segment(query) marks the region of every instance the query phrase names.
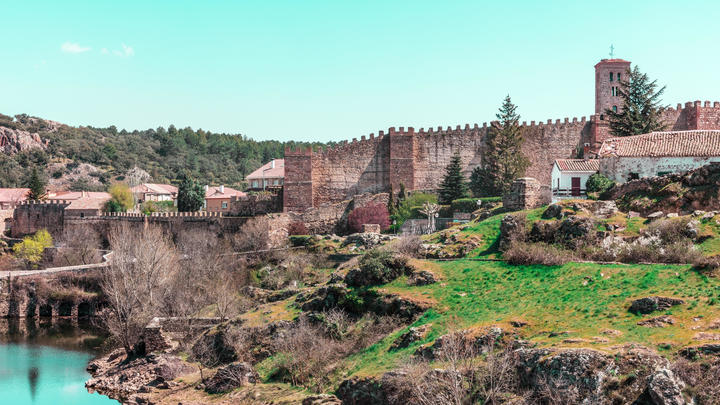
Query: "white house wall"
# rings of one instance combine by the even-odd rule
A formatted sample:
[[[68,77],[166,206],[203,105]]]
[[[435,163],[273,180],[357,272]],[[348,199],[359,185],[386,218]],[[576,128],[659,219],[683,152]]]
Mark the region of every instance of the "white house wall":
[[[580,177],[581,181],[580,185],[581,189],[585,190],[585,185],[589,177],[595,173],[583,172],[563,172],[558,169],[557,164],[553,168],[551,176],[552,180],[552,184],[551,189],[570,189],[572,186],[572,177]]]
[[[609,156],[600,158],[600,172],[609,178],[614,180],[619,183],[627,182],[630,178],[630,173],[636,173],[640,178],[657,176],[659,173],[670,172],[672,173],[688,171],[705,165],[711,162],[720,162],[720,157],[615,157]]]

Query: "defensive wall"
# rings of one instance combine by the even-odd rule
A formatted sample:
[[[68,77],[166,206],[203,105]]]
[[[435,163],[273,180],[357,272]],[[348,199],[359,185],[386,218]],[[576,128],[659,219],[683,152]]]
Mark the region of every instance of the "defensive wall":
[[[468,177],[474,168],[482,165],[490,123],[441,128],[417,129],[391,127],[388,131],[342,142],[336,147],[315,151],[309,148],[295,150],[285,148],[284,211],[302,212],[314,207],[326,206],[347,200],[358,194],[387,192],[392,188],[396,193],[402,183],[409,190],[435,190],[442,180],[446,167],[455,153],[460,154],[464,174]],[[557,159],[591,155],[604,139],[611,137],[608,121],[604,115],[597,114],[592,116],[543,122],[522,122],[521,126],[525,139],[522,147],[523,153],[531,160],[525,176],[534,178],[549,186],[552,164]],[[720,129],[720,102],[695,101],[664,110],[662,115],[670,130]]]

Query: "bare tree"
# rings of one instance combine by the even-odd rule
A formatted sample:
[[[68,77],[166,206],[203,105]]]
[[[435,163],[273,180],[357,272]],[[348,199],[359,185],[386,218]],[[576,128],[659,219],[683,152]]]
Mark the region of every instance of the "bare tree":
[[[114,253],[110,266],[102,272],[101,287],[108,300],[108,307],[103,318],[110,332],[129,355],[142,330],[152,317],[159,313],[164,306],[164,297],[177,266],[175,250],[169,237],[160,228],[150,227],[139,229],[136,233],[124,222],[110,229],[109,236],[110,246]]]
[[[100,236],[92,227],[83,225],[76,225],[74,226],[66,227],[59,241],[56,255],[53,261],[55,265],[62,266],[69,266],[85,264],[98,263],[101,259],[101,254],[99,250],[101,246]]]

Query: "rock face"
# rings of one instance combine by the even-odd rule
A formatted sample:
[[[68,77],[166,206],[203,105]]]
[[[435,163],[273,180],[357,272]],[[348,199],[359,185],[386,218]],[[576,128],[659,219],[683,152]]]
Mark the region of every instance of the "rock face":
[[[685,385],[680,379],[676,378],[672,371],[666,368],[661,369],[656,371],[649,380],[648,391],[650,396],[656,405],[684,405],[686,402],[682,394],[682,391]]]
[[[342,405],[342,401],[334,395],[324,394],[321,394],[308,397],[303,400],[302,405]]]
[[[437,281],[435,277],[432,273],[422,270],[424,271],[417,271],[411,274],[408,280],[409,285],[421,286],[426,285],[433,284]]]
[[[394,341],[389,350],[396,350],[404,348],[417,341],[421,340],[426,336],[429,331],[432,324],[427,324],[417,327],[411,327],[408,331],[404,333]]]
[[[525,233],[525,223],[524,219],[516,215],[507,215],[503,217],[500,225],[499,246],[500,250],[506,250],[512,242]]]
[[[93,377],[85,383],[86,387],[90,392],[98,392],[120,401],[125,404],[144,404],[148,402],[143,394],[151,389],[161,389],[171,387],[173,380],[183,375],[197,372],[196,368],[189,365],[176,356],[168,354],[151,355],[144,357],[128,360],[122,350],[116,350],[106,357],[94,361],[89,364],[88,370]]]
[[[337,397],[341,399],[343,404],[359,405],[362,404],[385,405],[389,404],[385,393],[380,382],[373,377],[363,378],[353,377],[353,378],[343,381],[338,388],[336,392]]]
[[[637,325],[657,328],[660,327],[664,327],[668,325],[672,325],[676,322],[673,318],[667,315],[662,316],[650,318],[642,321],[637,322]]]
[[[33,148],[45,149],[47,146],[47,141],[42,140],[38,134],[29,132],[24,130],[16,129],[0,126],[0,151],[6,154],[13,154]]]
[[[258,373],[248,364],[243,362],[231,364],[218,370],[214,376],[205,383],[205,391],[211,394],[215,394],[224,393],[243,386],[256,383],[260,380]]]
[[[668,297],[652,296],[638,299],[633,301],[628,311],[638,314],[647,314],[656,311],[666,310],[673,306],[684,304],[683,300]]]

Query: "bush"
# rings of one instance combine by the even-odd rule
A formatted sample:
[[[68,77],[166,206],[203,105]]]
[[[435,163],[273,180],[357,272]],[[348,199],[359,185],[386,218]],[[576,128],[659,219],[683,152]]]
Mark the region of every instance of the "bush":
[[[544,243],[536,243],[512,242],[509,248],[504,252],[503,257],[509,264],[518,265],[539,265],[555,266],[562,265],[568,262],[573,258],[569,251]]]
[[[114,201],[121,209],[124,212],[132,209],[134,205],[134,199],[132,193],[130,189],[126,184],[122,183],[115,183],[109,188],[109,192],[112,197],[111,201]]]
[[[712,274],[716,272],[720,267],[720,255],[717,255],[709,257],[699,257],[693,264],[693,269],[701,273],[706,274]]]
[[[297,221],[299,222],[294,222],[288,225],[288,235],[308,235],[309,231],[304,223]]]
[[[453,213],[458,212],[467,213],[471,213],[478,209],[478,202],[481,200],[477,198],[465,198],[461,199],[453,200],[451,204],[451,210]]]
[[[587,192],[597,193],[601,194],[614,186],[615,182],[607,177],[599,173],[594,173],[596,174],[591,175],[586,182],[586,188]]]
[[[391,252],[378,250],[371,250],[362,257],[359,262],[358,267],[349,271],[345,279],[347,285],[353,287],[377,285],[387,283],[394,280],[402,275],[408,275],[412,273],[412,269],[408,264],[407,259]]]
[[[361,232],[364,224],[378,224],[383,231],[388,229],[390,224],[389,214],[387,208],[384,204],[375,204],[354,209],[350,214],[348,218],[348,226],[352,232]]]
[[[23,241],[13,246],[13,252],[17,258],[23,260],[30,265],[37,265],[43,258],[43,254],[45,249],[53,246],[53,239],[47,230],[41,229],[32,236],[25,237]]]
[[[292,247],[308,246],[312,244],[313,240],[313,236],[307,235],[290,235],[289,238]]]
[[[661,219],[651,222],[643,233],[646,235],[656,236],[663,242],[668,244],[680,241],[688,240],[688,231],[691,227],[689,218],[679,217],[681,218],[671,218]]]
[[[401,237],[395,242],[394,247],[396,251],[402,254],[413,257],[419,257],[422,249],[422,239],[417,235],[409,235]]]

